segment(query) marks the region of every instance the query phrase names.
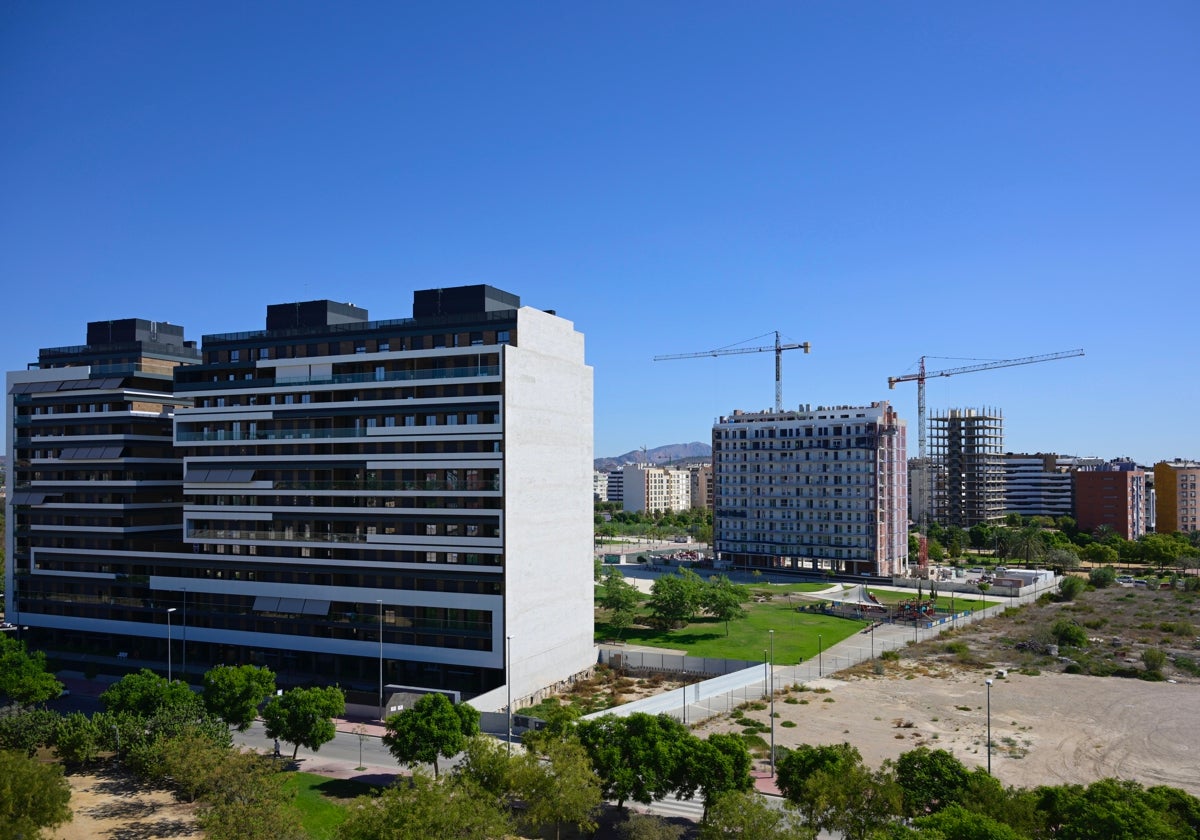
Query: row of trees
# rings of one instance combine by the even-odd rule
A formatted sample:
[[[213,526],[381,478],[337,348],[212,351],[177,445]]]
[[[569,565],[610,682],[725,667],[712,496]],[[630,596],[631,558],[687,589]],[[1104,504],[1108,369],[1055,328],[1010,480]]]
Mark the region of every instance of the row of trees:
[[[742,605],[751,597],[748,587],[732,583],[725,575],[711,576],[706,580],[690,569],[680,566],[678,574],[664,575],[654,581],[647,603],[652,621],[661,628],[669,629],[690,623],[701,612],[725,623],[727,636],[729,621],[747,615]],[[614,567],[605,568],[599,599],[600,606],[609,611],[609,623],[618,634],[632,623],[642,602],[642,597],[636,588],[626,580],[620,570]]]
[[[1080,531],[1072,517],[1033,517],[1026,519],[1011,513],[1003,526],[976,525],[968,529],[931,523],[928,530],[930,559],[937,562],[962,556],[967,548],[993,551],[997,558],[1027,565],[1042,564],[1068,569],[1078,567],[1081,559],[1094,563],[1144,564],[1162,569],[1200,567],[1200,532],[1145,535],[1136,540],[1126,540],[1106,525],[1091,533]],[[910,540],[910,553],[916,556],[916,534]]]
[[[624,511],[617,502],[595,502],[594,532],[597,539],[610,538],[621,536],[639,536],[651,539],[666,539],[677,534],[689,534],[700,543],[710,543],[712,536],[712,511],[707,508],[692,508],[682,511],[658,511],[654,512]]]

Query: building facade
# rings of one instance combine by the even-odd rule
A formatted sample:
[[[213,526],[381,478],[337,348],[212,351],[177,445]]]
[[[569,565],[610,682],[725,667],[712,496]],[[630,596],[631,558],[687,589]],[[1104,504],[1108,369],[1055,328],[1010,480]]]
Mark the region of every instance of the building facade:
[[[932,413],[928,419],[929,439],[929,455],[935,470],[943,471],[945,478],[944,486],[934,485],[933,507],[935,519],[943,524],[968,528],[977,524],[994,524],[1003,521],[1005,510],[1005,495],[1003,449],[1003,416],[996,409],[951,409],[941,413]]]
[[[1073,492],[1072,473],[1078,462],[1077,458],[1044,453],[1029,454],[1021,453],[1006,453],[1003,457],[1004,481],[1004,503],[1005,513],[1015,513],[1025,517],[1046,516],[1053,518],[1072,515],[1073,507],[1072,496]]]
[[[1127,540],[1135,540],[1147,533],[1147,488],[1146,473],[1131,462],[1107,462],[1072,472],[1074,491],[1074,517],[1080,530],[1090,533],[1101,527],[1108,527]]]
[[[713,474],[712,463],[706,464],[694,464],[687,467],[689,477],[691,504],[692,509],[711,509],[713,494]]]
[[[747,413],[739,411],[718,420],[713,429],[714,517],[714,551],[721,562],[738,567],[765,570],[888,576],[902,572],[907,563],[907,529],[906,426],[886,401],[863,407],[804,407],[796,411]]]
[[[691,505],[691,479],[688,471],[640,464],[630,464],[622,467],[622,509],[626,511],[652,513],[668,511],[677,512],[689,509]]]
[[[205,336],[201,360],[176,370],[173,392],[189,404],[175,409],[174,434],[179,537],[175,548],[128,560],[150,615],[91,625],[118,646],[132,646],[158,634],[169,607],[197,668],[221,662],[262,664],[299,682],[314,678],[365,688],[378,682],[459,692],[476,698],[509,685],[518,698],[587,668],[592,660],[591,589],[592,506],[585,490],[592,452],[592,374],[583,357],[583,337],[556,314],[521,306],[518,297],[485,285],[415,292],[412,318],[371,322],[361,308],[325,300],[270,306],[264,330]]]
[[[1200,463],[1177,459],[1173,461],[1161,461],[1154,465],[1154,483],[1156,498],[1156,530],[1161,533],[1188,533],[1200,531],[1200,499],[1197,495],[1197,488],[1200,483]]]

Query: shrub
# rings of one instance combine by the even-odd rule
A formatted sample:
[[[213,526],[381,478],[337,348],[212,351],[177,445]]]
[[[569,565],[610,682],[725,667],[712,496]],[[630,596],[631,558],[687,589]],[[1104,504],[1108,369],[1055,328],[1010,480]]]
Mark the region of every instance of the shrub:
[[[1059,596],[1062,600],[1071,601],[1083,591],[1085,587],[1084,581],[1078,577],[1068,576],[1062,579],[1059,589]]]
[[[1084,629],[1074,622],[1064,618],[1059,618],[1052,626],[1051,633],[1061,646],[1086,647],[1088,639]]]
[[[1142,652],[1142,661],[1147,671],[1158,673],[1161,672],[1166,660],[1166,654],[1161,650],[1157,648],[1148,648]]]
[[[1110,566],[1094,567],[1089,573],[1089,583],[1094,587],[1098,589],[1106,588],[1112,585],[1116,582],[1116,571]]]

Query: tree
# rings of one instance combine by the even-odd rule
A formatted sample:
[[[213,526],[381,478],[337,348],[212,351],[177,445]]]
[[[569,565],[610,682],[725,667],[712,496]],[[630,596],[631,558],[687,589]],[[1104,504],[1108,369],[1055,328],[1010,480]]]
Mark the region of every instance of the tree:
[[[959,557],[963,553],[963,549],[968,543],[969,538],[967,532],[959,526],[955,525],[951,525],[946,528],[944,538],[944,542],[949,558]]]
[[[664,628],[668,628],[687,623],[693,617],[701,602],[702,586],[698,575],[687,568],[681,568],[679,575],[668,575],[658,578],[651,587],[650,608],[657,622]]]
[[[683,834],[683,829],[668,822],[663,818],[654,815],[632,812],[627,815],[627,819],[617,827],[618,836],[623,840],[680,840]]]
[[[59,713],[48,709],[24,709],[12,714],[0,714],[0,750],[8,750],[20,752],[32,757],[40,747],[48,746],[53,743],[56,731],[61,717]]]
[[[1085,547],[1082,551],[1083,558],[1094,564],[1115,564],[1119,558],[1118,552],[1116,548],[1101,542],[1093,542]]]
[[[701,592],[701,605],[704,610],[718,620],[725,623],[727,637],[729,633],[729,623],[731,619],[744,617],[746,612],[742,605],[749,597],[749,590],[744,586],[733,584],[726,575],[712,576]]]
[[[93,721],[86,715],[76,712],[61,718],[55,734],[54,750],[58,759],[66,764],[80,765],[90,763],[96,759],[100,750],[101,738]]]
[[[886,768],[875,771],[859,763],[844,768],[837,774],[823,769],[816,772],[804,783],[805,797],[813,803],[813,808],[819,816],[818,827],[827,831],[840,833],[846,840],[864,840],[901,813],[903,794],[890,770]]]
[[[968,536],[971,547],[977,550],[984,549],[993,543],[993,528],[984,524],[980,523],[971,527],[968,531]]]
[[[107,711],[115,713],[127,713],[146,718],[152,717],[165,708],[175,708],[198,714],[203,711],[203,703],[184,682],[167,680],[146,668],[135,673],[127,675],[107,688],[99,697],[101,703]]]
[[[922,830],[940,832],[943,836],[957,840],[1024,840],[1025,835],[1006,824],[986,815],[971,811],[956,803],[952,803],[946,807],[931,815],[921,816],[914,820],[914,825]]]
[[[275,761],[257,753],[228,750],[225,760],[215,767],[208,782],[198,820],[207,840],[305,840],[309,836],[299,824],[295,811],[289,807],[291,798],[284,786],[284,777]]]
[[[618,639],[632,623],[641,599],[637,588],[625,580],[619,569],[609,567],[605,576],[600,600],[601,606],[609,611],[609,623]]]
[[[218,744],[201,734],[193,731],[168,739],[162,744],[163,766],[165,773],[174,783],[179,792],[190,802],[213,789],[222,767],[229,759],[230,749],[226,746]]]
[[[43,764],[16,751],[0,751],[0,840],[14,840],[18,838],[39,838],[43,828],[53,828],[71,820],[72,815],[69,805],[71,790],[63,775],[61,765]]]
[[[601,781],[605,798],[615,800],[622,808],[627,799],[646,804],[665,797],[679,786],[681,767],[687,753],[685,745],[691,735],[683,725],[665,714],[653,716],[645,713],[635,713],[625,717],[608,715],[583,721],[577,725],[576,731]]]
[[[359,796],[347,810],[347,817],[337,830],[337,840],[428,840],[432,838],[455,838],[459,840],[490,840],[511,835],[513,827],[507,814],[493,803],[475,796],[471,787],[439,783],[419,771],[414,773],[409,784],[387,787],[379,796]]]
[[[203,677],[203,701],[209,712],[216,715],[238,731],[243,733],[252,724],[257,716],[259,706],[268,700],[275,692],[275,677],[270,669],[251,665],[231,666],[220,665],[206,672]]]
[[[268,737],[277,738],[294,745],[292,760],[296,758],[300,745],[315,752],[324,744],[333,739],[336,733],[332,718],[342,715],[345,710],[345,699],[342,690],[337,687],[316,687],[312,688],[295,688],[271,699],[264,708],[262,715]]]
[[[724,794],[745,792],[752,789],[753,781],[750,775],[752,758],[743,739],[735,735],[720,733],[714,733],[703,739],[692,736],[686,744],[689,754],[684,757],[682,766],[684,773],[676,792],[688,799],[698,790],[704,800],[706,816],[711,803]]]
[[[802,745],[796,749],[788,752],[776,762],[776,782],[784,798],[799,807],[808,825],[823,826],[822,806],[814,792],[808,788],[808,782],[820,772],[835,776],[848,776],[851,770],[862,765],[861,753],[848,743],[833,745]]]
[[[535,754],[527,753],[522,757],[516,776],[516,794],[527,804],[523,819],[539,833],[544,826],[555,825],[556,837],[561,836],[561,827],[564,823],[574,825],[582,835],[596,831],[597,824],[594,818],[603,801],[600,782],[582,745],[573,741],[549,742],[545,761]]]
[[[1178,814],[1172,811],[1160,812],[1153,807],[1161,803],[1156,796],[1150,795],[1136,782],[1104,779],[1086,786],[1069,785],[1037,788],[1039,810],[1043,813],[1047,830],[1045,834],[1060,840],[1178,840],[1195,836],[1194,830],[1178,824]]]
[[[436,779],[439,774],[439,757],[452,757],[464,749],[468,738],[479,733],[479,712],[467,704],[453,705],[445,695],[435,692],[423,696],[410,708],[388,717],[383,742],[399,763],[410,766],[432,763]]]
[[[1080,559],[1077,553],[1071,550],[1062,548],[1052,548],[1046,552],[1045,559],[1047,565],[1053,569],[1064,570],[1070,570],[1077,569],[1080,564]]]
[[[792,809],[776,807],[766,802],[762,797],[744,792],[729,791],[718,796],[708,805],[706,815],[700,826],[699,840],[725,840],[732,837],[741,840],[811,840],[816,837],[816,829],[802,825]]]
[[[923,746],[901,754],[895,763],[896,777],[903,793],[905,814],[911,817],[936,811],[958,801],[969,774],[967,768],[949,752],[943,749],[931,750],[927,747]]]
[[[1073,621],[1065,618],[1059,618],[1052,625],[1051,632],[1058,643],[1064,646],[1081,647],[1086,647],[1088,640],[1085,630]]]
[[[41,651],[27,652],[24,642],[11,638],[9,633],[0,633],[0,698],[8,698],[20,706],[42,703],[59,696],[63,689],[62,685],[46,668],[45,654]]]
[[[1033,565],[1045,554],[1046,548],[1045,538],[1041,527],[1037,525],[1027,525],[1016,531],[1008,548],[1009,557],[1020,560],[1026,567]]]

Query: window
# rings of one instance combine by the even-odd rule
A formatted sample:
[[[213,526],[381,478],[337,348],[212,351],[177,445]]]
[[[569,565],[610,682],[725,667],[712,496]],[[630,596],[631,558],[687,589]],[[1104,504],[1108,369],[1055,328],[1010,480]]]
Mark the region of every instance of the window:
[[[268,359],[270,355],[269,348],[259,348],[259,359]]]
[[[240,361],[240,350],[235,349],[230,351],[230,362],[236,362]]]
[[[438,532],[436,524],[425,524],[425,535],[436,536]]]

